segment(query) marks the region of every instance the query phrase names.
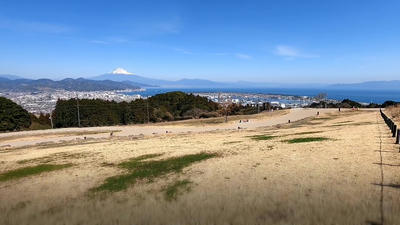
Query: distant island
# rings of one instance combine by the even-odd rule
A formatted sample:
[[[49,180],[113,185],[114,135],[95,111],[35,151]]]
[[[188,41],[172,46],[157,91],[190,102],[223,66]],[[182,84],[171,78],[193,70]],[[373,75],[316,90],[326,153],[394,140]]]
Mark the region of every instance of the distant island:
[[[55,81],[48,79],[40,79],[36,80],[24,79],[11,79],[4,77],[0,77],[0,91],[7,92],[24,92],[47,91],[57,90],[76,91],[101,91],[124,90],[131,90],[140,89],[140,87],[132,84],[107,80],[90,80],[82,78],[75,79],[69,78],[64,79],[59,81]]]

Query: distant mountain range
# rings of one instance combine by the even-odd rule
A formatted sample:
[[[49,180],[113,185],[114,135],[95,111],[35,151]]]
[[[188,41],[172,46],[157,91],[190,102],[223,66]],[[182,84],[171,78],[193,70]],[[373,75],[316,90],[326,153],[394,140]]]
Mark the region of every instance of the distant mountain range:
[[[0,75],[0,90],[30,90],[59,89],[81,91],[113,90],[134,89],[140,87],[185,88],[297,88],[320,89],[353,89],[376,90],[386,89],[387,90],[399,89],[400,85],[400,80],[388,81],[372,81],[360,83],[342,84],[335,84],[331,85],[325,84],[301,84],[279,83],[268,83],[256,82],[240,81],[228,83],[229,82],[218,82],[202,79],[183,79],[175,81],[149,78],[133,74],[121,68],[117,68],[113,72],[91,77],[86,79],[82,78],[74,79],[68,78],[63,80],[57,81],[46,79],[32,80],[26,79],[13,75]]]
[[[331,88],[338,89],[356,89],[375,90],[385,90],[383,89],[389,90],[393,90],[395,89],[400,90],[400,80],[394,80],[390,81],[371,81],[359,83],[341,84],[336,84],[328,86]]]
[[[82,78],[75,79],[69,78],[58,81],[54,81],[49,79],[40,79],[36,80],[24,79],[14,79],[12,80],[4,76],[0,75],[0,91],[14,91],[18,92],[29,91],[59,90],[76,91],[109,91],[116,90],[137,89],[141,87],[130,84],[108,80],[100,81],[94,80],[90,80]]]
[[[186,88],[303,88],[326,89],[371,89],[375,90],[380,89],[399,89],[400,85],[400,80],[386,81],[371,81],[360,83],[338,84],[302,84],[280,83],[268,83],[256,82],[240,81],[228,83],[229,82],[218,82],[201,79],[184,79],[173,81],[164,80],[147,78],[142,76],[132,74],[125,71],[125,73],[117,73],[115,72],[89,78],[96,80],[110,80],[127,83],[144,87],[163,87]]]
[[[0,78],[5,78],[11,80],[22,79],[26,79],[19,76],[6,74],[2,74],[1,76],[0,74]]]
[[[272,85],[270,84],[254,83],[250,82],[240,81],[231,83],[219,82],[212,81],[203,79],[183,79],[175,81],[148,78],[130,73],[120,67],[111,73],[109,73],[89,78],[95,80],[110,80],[114,81],[127,83],[144,87],[153,87],[176,88],[225,88],[258,87],[269,87]]]

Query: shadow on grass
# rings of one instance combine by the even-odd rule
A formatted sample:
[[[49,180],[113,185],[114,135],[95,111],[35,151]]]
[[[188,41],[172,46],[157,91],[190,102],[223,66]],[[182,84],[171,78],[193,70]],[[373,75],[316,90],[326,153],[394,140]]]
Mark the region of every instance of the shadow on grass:
[[[290,136],[294,135],[292,136],[303,135],[312,134],[321,133],[325,131],[309,131],[307,132],[300,132],[291,134],[283,135],[286,136]]]
[[[393,188],[400,189],[400,184],[393,184],[391,183],[387,184],[373,183],[371,184],[378,186],[389,187]]]
[[[355,121],[348,120],[346,121],[337,122],[334,124],[342,124],[354,122]]]
[[[283,140],[282,142],[286,142],[290,144],[298,143],[315,142],[330,140],[330,138],[322,137],[306,137],[302,138],[296,138],[287,140]]]
[[[0,174],[0,182],[8,181],[9,180],[18,179],[29,176],[37,175],[46,172],[48,172],[62,169],[73,166],[71,165],[73,164],[61,164],[57,165],[53,164],[43,164],[39,165],[30,167],[25,167],[13,170]]]
[[[337,118],[335,117],[316,117],[312,119],[315,121],[322,120],[331,120]]]
[[[371,221],[367,220],[366,223],[368,225],[382,225],[382,223],[374,221]]]
[[[277,136],[265,135],[255,135],[251,136],[247,136],[249,137],[253,140],[259,141],[266,140],[270,140],[276,137]]]
[[[349,126],[356,126],[369,125],[376,124],[372,122],[357,122],[355,123],[340,123],[332,125],[326,126],[329,127],[334,127]]]
[[[224,145],[231,144],[243,143],[242,142],[244,141],[231,141],[229,142],[223,142]]]
[[[131,160],[118,164],[119,167],[127,170],[126,174],[119,175],[107,178],[104,183],[99,186],[90,190],[93,192],[108,191],[113,192],[120,191],[126,189],[130,185],[134,183],[139,180],[146,180],[150,182],[155,178],[174,172],[176,173],[181,172],[183,168],[187,167],[194,163],[212,158],[218,155],[215,153],[205,153],[203,152],[201,153],[181,156],[158,160],[144,161],[144,160],[153,158],[163,155],[161,154],[151,154],[145,155],[130,159]]]
[[[400,167],[400,164],[394,164],[380,163],[374,163],[372,164],[385,166],[396,167]]]

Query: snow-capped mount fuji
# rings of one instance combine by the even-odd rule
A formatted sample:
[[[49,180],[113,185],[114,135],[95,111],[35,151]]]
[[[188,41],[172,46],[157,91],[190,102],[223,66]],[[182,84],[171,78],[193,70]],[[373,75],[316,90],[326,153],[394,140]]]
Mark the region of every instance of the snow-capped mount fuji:
[[[104,74],[97,76],[89,78],[89,79],[96,80],[108,80],[120,82],[128,83],[132,85],[136,85],[142,87],[155,87],[160,86],[159,84],[164,82],[165,81],[161,80],[152,79],[136,75],[122,68],[116,68],[116,69],[109,73]]]
[[[134,75],[134,74],[129,72],[126,70],[122,68],[119,68],[115,69],[113,72],[112,70],[112,74],[116,74],[120,75],[124,74],[122,75]]]
[[[175,81],[156,79],[149,78],[137,75],[126,70],[122,68],[118,68],[110,73],[105,74],[89,78],[95,80],[109,80],[121,82],[128,83],[132,85],[137,85],[143,87],[177,87],[181,88],[206,87],[224,87],[228,84],[206,80],[200,79],[183,79]]]

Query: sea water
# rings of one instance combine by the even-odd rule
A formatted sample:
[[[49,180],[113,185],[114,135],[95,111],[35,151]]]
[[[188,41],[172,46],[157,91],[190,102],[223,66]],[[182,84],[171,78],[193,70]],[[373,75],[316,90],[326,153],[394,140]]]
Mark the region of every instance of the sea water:
[[[281,95],[302,96],[306,96],[311,97],[315,96],[320,93],[326,93],[328,99],[332,99],[340,101],[344,99],[348,99],[356,101],[363,103],[382,103],[389,100],[396,101],[400,101],[400,88],[397,90],[376,90],[354,89],[319,89],[293,88],[148,88],[144,91],[138,92],[131,92],[125,93],[129,95],[139,94],[145,97],[152,96],[158,94],[174,91],[181,91],[187,93],[206,93],[213,92],[238,93],[261,94],[277,94]]]

